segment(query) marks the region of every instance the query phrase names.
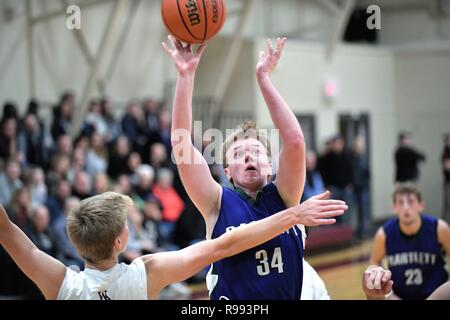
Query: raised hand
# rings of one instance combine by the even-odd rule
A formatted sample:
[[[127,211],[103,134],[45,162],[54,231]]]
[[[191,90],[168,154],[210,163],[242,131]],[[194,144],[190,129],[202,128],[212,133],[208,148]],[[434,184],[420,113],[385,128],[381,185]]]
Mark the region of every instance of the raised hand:
[[[164,42],[162,42],[162,46],[169,56],[171,56],[179,75],[184,76],[190,75],[194,75],[200,60],[206,47],[206,44],[201,44],[197,51],[193,53],[192,46],[188,43],[185,47],[180,41],[169,35],[168,38],[171,44],[171,47]]]
[[[363,278],[363,290],[369,299],[385,299],[385,296],[391,292],[392,290],[393,281],[391,279],[391,272],[388,270],[386,270],[379,266],[372,265],[368,267],[364,273]]]
[[[275,50],[273,50],[272,43],[271,39],[267,39],[268,52],[266,53],[263,51],[260,52],[259,61],[256,67],[257,74],[267,74],[271,72],[277,65],[281,57],[282,52],[285,44],[288,39],[284,37],[282,38],[277,38],[277,45]]]
[[[298,224],[302,224],[306,226],[310,226],[327,225],[335,223],[336,221],[335,217],[342,215],[348,208],[344,201],[338,200],[329,199],[330,194],[329,190],[319,195],[314,196],[305,201],[296,207],[295,206],[296,213],[295,213],[298,219]]]

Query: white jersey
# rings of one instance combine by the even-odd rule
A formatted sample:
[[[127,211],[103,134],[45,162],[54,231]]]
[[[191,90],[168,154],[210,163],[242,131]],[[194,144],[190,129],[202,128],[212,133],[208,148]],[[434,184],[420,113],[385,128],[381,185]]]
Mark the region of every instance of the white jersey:
[[[147,276],[144,263],[141,258],[137,258],[129,265],[124,263],[118,264],[109,270],[101,271],[87,268],[79,273],[67,268],[66,273],[57,298],[59,300],[148,300],[147,289]]]
[[[301,296],[301,300],[330,300],[330,296],[328,294],[327,290],[323,281],[317,273],[307,261],[303,259],[303,283]]]

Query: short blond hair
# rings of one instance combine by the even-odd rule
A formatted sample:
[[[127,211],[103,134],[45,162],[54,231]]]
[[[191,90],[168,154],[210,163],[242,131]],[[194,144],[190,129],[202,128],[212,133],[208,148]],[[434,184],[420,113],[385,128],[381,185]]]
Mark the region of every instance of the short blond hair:
[[[246,121],[240,125],[231,135],[227,137],[225,141],[222,145],[222,154],[223,166],[226,168],[229,164],[227,163],[226,154],[233,143],[239,140],[253,138],[259,141],[264,147],[266,151],[267,155],[270,160],[271,156],[271,147],[270,142],[265,131],[257,128],[255,123],[251,121]]]
[[[105,192],[103,194],[88,198],[80,202],[78,206],[72,209],[67,216],[67,229],[68,235],[81,257],[91,263],[96,263],[102,261],[111,257],[115,241],[122,231],[125,226],[128,210],[133,204],[131,198],[114,192]]]

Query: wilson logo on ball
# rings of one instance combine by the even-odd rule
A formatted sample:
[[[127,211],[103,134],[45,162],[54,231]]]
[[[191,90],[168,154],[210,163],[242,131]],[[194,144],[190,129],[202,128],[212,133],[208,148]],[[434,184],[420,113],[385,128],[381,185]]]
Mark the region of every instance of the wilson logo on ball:
[[[161,12],[163,21],[168,32],[180,41],[191,44],[196,44],[205,42],[217,35],[223,26],[226,19],[226,13],[225,0],[162,0]]]

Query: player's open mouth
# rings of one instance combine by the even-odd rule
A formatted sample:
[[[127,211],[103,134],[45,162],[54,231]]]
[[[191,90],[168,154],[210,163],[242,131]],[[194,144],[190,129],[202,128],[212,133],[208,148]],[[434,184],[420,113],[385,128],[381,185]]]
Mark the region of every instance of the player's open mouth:
[[[257,171],[256,167],[255,167],[251,165],[247,167],[245,171],[247,172],[248,171]]]

